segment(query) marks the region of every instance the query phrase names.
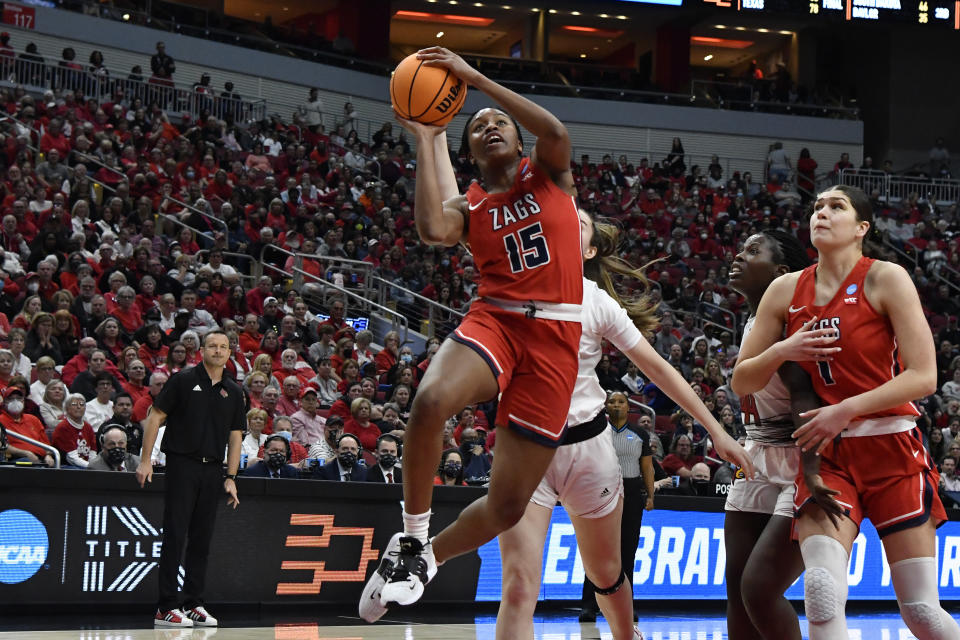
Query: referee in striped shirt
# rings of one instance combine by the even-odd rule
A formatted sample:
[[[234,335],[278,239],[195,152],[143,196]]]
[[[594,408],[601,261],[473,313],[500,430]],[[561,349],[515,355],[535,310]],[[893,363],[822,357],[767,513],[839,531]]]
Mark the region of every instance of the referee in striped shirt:
[[[624,501],[621,528],[621,561],[624,574],[633,582],[635,559],[640,534],[643,510],[653,510],[654,474],[652,451],[649,443],[650,435],[646,430],[633,427],[627,420],[629,407],[627,395],[621,391],[613,391],[608,394],[606,405],[608,424],[622,474],[624,487]],[[585,576],[584,580],[580,621],[587,622],[595,620],[597,609],[594,586]]]

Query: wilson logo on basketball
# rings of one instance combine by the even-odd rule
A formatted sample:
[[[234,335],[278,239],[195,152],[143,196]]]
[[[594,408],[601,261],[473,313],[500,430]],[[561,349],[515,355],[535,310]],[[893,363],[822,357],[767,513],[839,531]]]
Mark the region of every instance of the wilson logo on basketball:
[[[456,85],[451,86],[449,91],[442,101],[437,104],[434,108],[442,114],[445,114],[455,103],[462,89],[463,85],[462,80],[459,80]]]
[[[334,527],[334,514],[291,514],[290,525],[304,527],[323,527],[319,535],[287,535],[285,548],[311,548],[324,549],[329,548],[331,540],[334,536],[349,536],[362,538],[361,550],[356,569],[327,569],[327,560],[282,560],[281,570],[302,571],[312,571],[312,579],[308,582],[278,582],[276,590],[276,595],[318,595],[324,582],[364,582],[368,563],[379,558],[379,550],[372,548],[374,528],[352,527]],[[336,558],[336,564],[340,564],[341,558]]]

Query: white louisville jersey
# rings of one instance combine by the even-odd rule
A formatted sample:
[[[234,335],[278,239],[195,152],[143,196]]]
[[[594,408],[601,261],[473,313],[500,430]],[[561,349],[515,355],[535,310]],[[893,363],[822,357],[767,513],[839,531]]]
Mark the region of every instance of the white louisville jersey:
[[[579,366],[577,378],[568,414],[567,423],[571,428],[584,423],[595,417],[605,405],[606,393],[598,381],[595,369],[602,356],[602,340],[606,339],[622,352],[628,351],[644,338],[624,309],[614,299],[591,280],[584,278],[581,319],[582,329],[579,347]]]
[[[791,437],[794,427],[791,413],[789,393],[779,374],[775,373],[764,388],[753,394],[744,395],[740,399],[743,423],[749,439],[758,443],[777,446],[793,446],[794,442]],[[756,317],[752,315],[745,324],[742,345],[752,328]]]

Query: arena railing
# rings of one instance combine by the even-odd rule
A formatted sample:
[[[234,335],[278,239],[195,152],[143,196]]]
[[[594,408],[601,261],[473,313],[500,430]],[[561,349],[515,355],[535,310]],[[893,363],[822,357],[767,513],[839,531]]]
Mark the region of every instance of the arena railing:
[[[699,301],[698,306],[697,315],[704,319],[703,321],[722,328],[725,331],[732,332],[734,341],[735,343],[739,336],[739,322],[737,316],[733,311],[705,301]],[[726,317],[730,323],[730,326],[725,326],[719,323],[707,319],[708,316],[717,314]]]
[[[171,196],[166,196],[165,198],[184,208],[203,217],[207,221],[214,221],[223,226],[224,232],[228,233],[227,223],[211,214]],[[128,181],[126,175],[112,167],[110,167],[102,162],[95,156],[86,153],[76,152],[84,159],[86,164],[101,168],[113,173],[121,178],[124,183]],[[207,239],[212,243],[215,239],[209,232],[203,231],[187,224],[172,214],[158,214],[158,218],[170,221],[178,225],[189,229],[199,236]],[[35,128],[31,127],[15,117],[7,115],[0,118],[0,122],[7,120],[11,121],[32,132],[39,140],[40,132]],[[88,173],[88,178],[97,185],[105,192],[116,194],[116,189],[112,186],[97,179]],[[36,153],[40,154],[40,149],[28,142],[28,147]]]
[[[878,190],[880,199],[888,203],[897,203],[914,195],[920,199],[939,206],[949,206],[960,201],[960,180],[954,179],[929,178],[890,174],[877,170],[851,169],[842,169],[838,176],[840,184],[859,187],[869,195],[874,189]]]
[[[629,148],[593,147],[578,145],[572,147],[571,157],[573,162],[578,163],[583,154],[589,155],[592,163],[599,164],[604,155],[610,155],[615,163],[620,155],[626,155],[629,163],[633,164],[635,168],[639,166],[639,161],[646,158],[652,167],[653,163],[662,161],[668,153],[661,148],[654,148],[648,136],[641,146]],[[749,171],[759,178],[763,172],[764,160],[757,158],[745,158],[733,156],[718,156],[718,160],[723,167],[723,174],[728,181],[735,171],[742,173]],[[694,164],[700,167],[702,175],[707,175],[707,169],[714,154],[706,154],[684,153],[684,162],[687,167],[687,172]]]
[[[728,100],[736,100],[742,102],[753,102],[756,98],[755,88],[749,84],[711,80],[691,79],[690,94],[695,96],[700,95],[714,102],[716,106],[721,107]]]
[[[921,266],[920,255],[911,255],[889,240],[889,234],[884,234],[882,238],[883,247],[896,255],[899,263],[903,266],[911,266],[911,275],[913,275],[912,270],[919,266],[923,268],[925,273],[940,284],[946,285],[956,293],[960,293],[960,271],[955,270],[947,264],[945,259],[934,267],[925,261]]]
[[[409,331],[409,321],[403,314],[372,299],[369,289],[365,286],[358,289],[347,287],[345,280],[343,285],[317,276],[302,269],[302,260],[307,254],[299,254],[275,245],[267,245],[261,250],[260,264],[265,274],[282,277],[290,280],[294,289],[300,291],[305,300],[312,294],[319,295],[324,305],[328,303],[331,290],[344,296],[345,311],[349,314],[350,310],[348,301],[353,301],[365,314],[375,310],[389,318],[393,329],[402,328],[402,341],[406,342]],[[294,258],[294,263],[290,271],[267,261],[267,251]],[[325,256],[308,256],[319,261],[326,260]],[[346,259],[337,258],[341,263]]]
[[[486,74],[503,84],[516,83],[535,93],[555,95],[566,95],[700,107],[774,112],[819,117],[859,119],[858,109],[829,105],[772,102],[747,99],[717,101],[710,95],[699,97],[693,94],[675,94],[659,91],[649,91],[546,82],[541,79],[553,77],[563,78],[563,71],[582,67],[593,76],[599,73],[628,74],[632,79],[639,77],[635,69],[581,64],[574,62],[541,62],[537,60],[467,56],[484,62]],[[107,19],[190,36],[359,71],[388,78],[393,68],[392,64],[363,59],[323,49],[312,48],[281,40],[275,40],[262,33],[263,24],[231,18],[237,25],[246,25],[260,33],[242,34],[238,28],[230,30],[211,27],[208,10],[191,7],[191,11],[202,11],[205,17],[202,25],[179,21],[175,15],[159,16],[156,4],[149,13],[141,11],[142,6],[133,4],[128,8],[122,8],[113,3],[74,2],[60,7]],[[512,77],[540,69],[539,80]],[[503,74],[493,73],[499,68],[505,69]]]
[[[6,431],[7,437],[12,436],[23,441],[48,451],[54,459],[55,463],[55,468],[59,469],[61,466],[61,459],[60,452],[54,447],[46,443],[41,442],[8,428]]]
[[[224,250],[221,252],[224,258],[230,258],[240,263],[246,262],[250,264],[244,268],[236,266],[241,285],[248,290],[254,287],[260,275],[263,274],[258,273],[259,265],[253,256],[244,253],[232,252]],[[196,255],[201,258],[209,253],[210,249],[203,248],[198,251]],[[199,274],[200,267],[197,270]]]
[[[209,10],[191,6],[187,10],[203,12],[205,16],[204,25],[186,23],[172,14],[164,16],[159,14],[157,3],[152,6],[152,11],[144,12],[141,4],[131,4],[129,8],[121,8],[115,3],[74,2],[57,7],[120,22],[124,22],[172,33],[176,33],[243,47],[352,69],[387,77],[392,70],[392,66],[380,62],[364,60],[330,51],[311,48],[270,38],[265,35],[245,34],[236,29],[231,30],[215,28],[209,25]],[[252,28],[263,29],[263,24],[232,18],[235,22],[247,24]]]
[[[308,293],[312,286],[321,287],[325,303],[329,302],[331,290],[343,296],[345,304],[345,312],[349,313],[348,299],[359,302],[359,307],[367,313],[378,311],[391,321],[391,329],[400,333],[400,344],[408,343],[409,331],[409,321],[403,314],[389,307],[368,299],[353,290],[340,286],[335,283],[325,281],[294,266],[292,275],[301,277],[304,282],[302,293]]]
[[[656,413],[654,409],[648,405],[640,402],[628,396],[628,402],[632,412],[636,410],[646,414],[654,421],[656,420]]]
[[[41,93],[47,90],[56,92],[79,90],[86,96],[99,100],[110,98],[118,87],[123,89],[125,97],[129,99],[140,98],[146,104],[156,100],[170,116],[181,116],[188,113],[194,120],[205,110],[220,118],[230,115],[238,122],[261,120],[267,116],[266,99],[223,98],[219,95],[200,93],[193,85],[146,77],[134,78],[128,72],[105,67],[106,75],[92,74],[86,64],[80,69],[71,69],[52,63],[26,60],[21,57],[15,59],[7,58],[0,59],[0,86],[14,87],[19,85],[32,92]]]
[[[10,115],[4,115],[0,117],[0,123],[9,122],[16,124],[35,135],[39,141],[40,138],[40,132],[34,128],[27,125],[20,120]],[[99,180],[88,173],[87,178],[101,189],[101,194],[108,191],[115,194],[115,189],[111,186]],[[38,160],[44,155],[38,147],[32,143],[28,137],[27,148],[34,152]],[[100,166],[105,166],[100,163],[97,161]]]
[[[435,337],[442,339],[462,320],[465,314],[414,291],[398,285],[376,275],[372,275],[372,279],[377,285],[378,299],[381,304],[391,301],[396,303],[399,311],[408,311],[411,316],[419,317],[421,321],[420,332],[428,338]],[[408,297],[421,304],[422,308],[415,305],[404,304],[402,309],[398,297]],[[394,291],[399,292],[399,296],[395,295]]]

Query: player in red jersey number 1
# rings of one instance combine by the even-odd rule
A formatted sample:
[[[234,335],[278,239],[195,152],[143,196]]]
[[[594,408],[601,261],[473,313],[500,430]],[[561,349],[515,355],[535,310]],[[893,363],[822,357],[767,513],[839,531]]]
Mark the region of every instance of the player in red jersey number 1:
[[[441,346],[419,386],[405,434],[403,532],[393,536],[360,599],[360,616],[371,622],[381,617],[389,604],[409,605],[418,600],[440,563],[481,546],[518,522],[562,439],[571,396],[577,376],[583,287],[579,221],[570,166],[571,147],[566,127],[547,110],[486,78],[451,51],[436,46],[418,53],[425,65],[442,67],[490,97],[500,108],[483,108],[468,119],[463,136],[480,176],[464,196],[459,194],[443,129],[400,119],[402,125],[417,138],[416,224],[421,240],[432,245],[452,246],[468,242],[480,277],[478,296],[461,324]],[[441,433],[444,422],[466,405],[489,400],[498,396],[496,463],[487,495],[468,506],[455,522],[430,541],[428,534],[434,472],[441,455]],[[532,154],[525,158],[519,124],[537,137]]]
[[[936,391],[936,362],[932,337],[915,286],[901,266],[863,256],[863,243],[873,223],[872,205],[861,189],[840,185],[818,194],[810,221],[811,241],[819,254],[818,264],[777,278],[766,290],[734,371],[732,385],[736,394],[754,393],[765,386],[784,361],[796,361],[806,370],[824,406],[799,415],[810,420],[793,434],[803,453],[803,477],[798,479],[794,506],[805,573],[805,605],[811,640],[846,640],[847,567],[850,551],[863,517],[871,519],[882,542],[903,621],[920,640],[960,639],[958,623],[941,608],[938,595],[935,528],[947,518],[937,493],[938,473],[915,422],[918,412],[911,402]],[[834,499],[847,510],[839,522],[811,492],[820,482],[835,492]]]

